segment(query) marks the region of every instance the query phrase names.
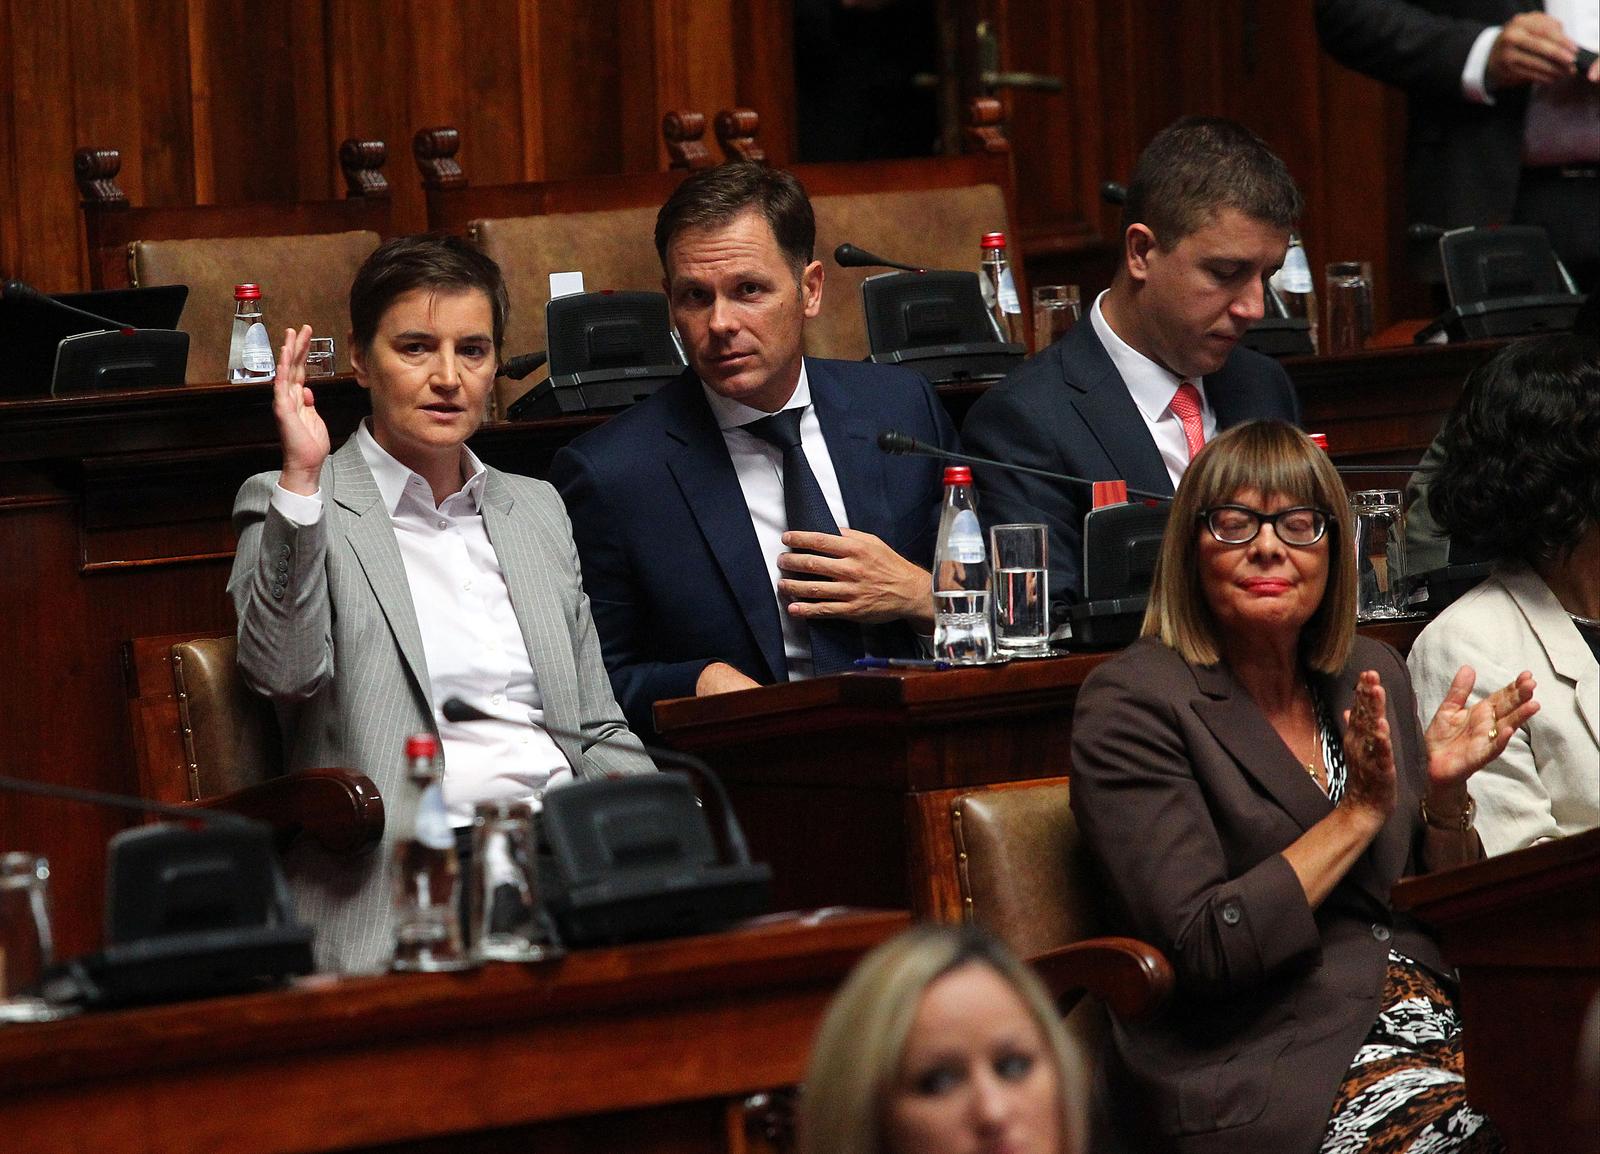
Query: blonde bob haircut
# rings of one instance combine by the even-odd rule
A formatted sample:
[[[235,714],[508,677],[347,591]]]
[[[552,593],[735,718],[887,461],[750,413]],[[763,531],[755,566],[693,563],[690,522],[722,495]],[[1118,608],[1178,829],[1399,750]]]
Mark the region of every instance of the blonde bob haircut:
[[[1085,1127],[1070,1103],[1082,1102],[1080,1069],[1056,1009],[1038,976],[993,937],[978,928],[927,924],[915,927],[876,948],[860,962],[830,1005],[816,1037],[799,1103],[798,1154],[888,1154],[885,1131],[886,1106],[899,1080],[903,1053],[924,993],[938,978],[968,965],[987,965],[1017,994],[1041,1030],[1048,1058],[1056,1068],[1063,1152],[1078,1150]]]
[[[1344,487],[1327,453],[1296,428],[1279,421],[1253,421],[1229,429],[1204,446],[1185,473],[1175,496],[1155,571],[1142,634],[1157,637],[1193,665],[1213,665],[1222,661],[1221,637],[1202,585],[1197,545],[1208,530],[1199,520],[1200,511],[1232,502],[1241,491],[1254,491],[1263,503],[1277,496],[1328,512],[1329,577],[1322,601],[1301,632],[1300,657],[1310,669],[1336,674],[1348,660],[1355,632],[1357,574],[1353,553],[1346,538],[1352,520]]]

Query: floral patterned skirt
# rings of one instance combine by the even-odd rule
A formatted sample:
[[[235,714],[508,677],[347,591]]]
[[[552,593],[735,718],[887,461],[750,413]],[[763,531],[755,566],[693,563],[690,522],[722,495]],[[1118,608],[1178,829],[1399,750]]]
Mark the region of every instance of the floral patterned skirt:
[[[1502,1154],[1506,1147],[1490,1121],[1466,1104],[1460,1021],[1450,997],[1434,973],[1410,959],[1391,950],[1381,1013],[1358,1051],[1336,1095],[1320,1154]]]

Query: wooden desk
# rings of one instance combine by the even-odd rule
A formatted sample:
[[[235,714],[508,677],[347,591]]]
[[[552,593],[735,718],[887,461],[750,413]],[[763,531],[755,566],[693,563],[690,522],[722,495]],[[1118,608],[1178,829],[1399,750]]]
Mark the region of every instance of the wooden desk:
[[[86,1016],[48,1025],[0,1029],[0,1134],[17,1154],[249,1154],[362,1150],[404,1141],[406,1150],[501,1151],[745,1152],[767,1148],[746,1136],[745,1097],[799,1082],[819,1016],[859,956],[908,924],[904,913],[833,911],[815,915],[786,915],[728,934],[574,953],[558,963],[531,967],[496,964],[472,973],[319,980],[285,991]]]
[[[0,572],[0,732],[8,736],[4,768],[23,777],[128,793],[138,790],[123,702],[122,643],[131,637],[230,630],[234,620],[224,592],[233,546],[228,514],[239,484],[251,473],[276,466],[278,454],[267,389],[256,385],[218,385],[115,394],[0,400],[0,554],[9,562]],[[1431,439],[1466,372],[1495,349],[1493,344],[1407,349],[1287,362],[1299,387],[1308,427],[1327,431],[1339,461],[1414,461]],[[66,954],[99,947],[105,841],[125,824],[119,815],[28,798],[8,798],[0,807],[0,848],[35,850],[51,858],[59,943]],[[585,416],[487,425],[472,442],[485,461],[510,471],[542,476],[555,449],[603,418]],[[336,442],[348,435],[368,406],[364,392],[347,377],[318,385],[318,405]],[[970,388],[943,390],[944,402],[957,414],[978,394]]]
[[[1394,908],[1411,912],[1436,929],[1445,958],[1459,970],[1468,1098],[1497,1124],[1513,1154],[1598,1154],[1600,1134],[1592,1119],[1599,1107],[1577,1086],[1576,1065],[1580,1029],[1600,989],[1600,829],[1467,866],[1397,883],[1393,893]],[[1587,1108],[1589,1120],[1577,1118],[1576,1108]]]
[[[898,669],[860,672],[715,696],[664,701],[655,706],[656,725],[665,743],[703,757],[723,777],[756,859],[773,865],[776,905],[803,907],[832,904],[909,907],[920,917],[954,921],[961,916],[949,806],[956,796],[973,790],[1070,775],[1071,713],[1084,678],[1110,654],[1098,653],[1013,662],[1001,667],[931,671]],[[1364,627],[1363,632],[1406,652],[1421,626],[1416,621]]]

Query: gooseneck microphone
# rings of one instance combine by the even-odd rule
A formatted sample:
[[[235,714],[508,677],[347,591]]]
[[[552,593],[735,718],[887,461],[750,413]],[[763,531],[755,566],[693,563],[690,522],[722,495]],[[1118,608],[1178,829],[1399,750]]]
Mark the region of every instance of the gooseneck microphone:
[[[19,280],[7,280],[0,287],[0,299],[29,302],[54,308],[86,318],[114,330],[119,330],[125,335],[135,334],[136,327],[62,302]]]
[[[511,358],[498,368],[496,376],[516,380],[521,380],[547,362],[549,356],[544,349]]]
[[[833,253],[836,264],[842,267],[852,268],[863,267],[887,267],[914,273],[923,273],[928,271],[922,267],[887,259],[845,242],[837,246]]]
[[[729,850],[738,862],[750,862],[748,844],[719,775],[703,759],[691,754],[641,742],[640,747],[652,760],[687,767],[699,773],[715,794],[724,819],[723,827]],[[496,719],[459,697],[451,696],[441,704],[440,711],[448,721],[459,723]],[[596,739],[595,735],[539,722],[539,727],[552,736],[593,744],[605,744],[620,734],[610,733]]]
[[[1037,476],[1053,481],[1071,483],[1092,489],[1097,482],[1090,479],[982,457],[950,450],[923,442],[901,431],[885,430],[878,434],[877,443],[881,451],[896,455],[917,455],[962,462]],[[1128,487],[1127,492],[1130,497],[1165,503],[1172,501],[1172,496]]]
[[[4,776],[0,776],[0,792],[10,792],[158,815],[181,821],[215,825],[255,828],[263,825],[257,820],[226,810],[179,806],[141,798]]]

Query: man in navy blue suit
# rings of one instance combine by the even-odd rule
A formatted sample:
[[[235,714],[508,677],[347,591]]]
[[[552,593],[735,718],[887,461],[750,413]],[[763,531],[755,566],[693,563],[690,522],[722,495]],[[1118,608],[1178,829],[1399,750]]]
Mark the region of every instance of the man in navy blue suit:
[[[1124,480],[1133,489],[1172,494],[1192,454],[1218,430],[1250,419],[1273,418],[1299,423],[1298,401],[1289,377],[1276,362],[1237,345],[1247,328],[1264,315],[1264,280],[1281,265],[1302,200],[1283,163],[1252,132],[1228,120],[1195,117],[1178,121],[1157,135],[1137,160],[1124,207],[1122,259],[1110,288],[1096,299],[1087,317],[1049,348],[1016,369],[975,403],[961,430],[970,453],[1094,480]],[[974,469],[983,523],[1042,522],[1049,527],[1049,592],[1055,621],[1081,596],[1081,542],[1084,516],[1091,504],[1088,488],[981,466]]]
[[[550,474],[569,506],[588,595],[614,690],[631,724],[649,734],[655,700],[723,692],[845,670],[857,656],[909,656],[932,629],[931,564],[941,496],[939,465],[925,458],[888,457],[875,446],[879,431],[893,428],[954,449],[954,429],[925,379],[899,368],[802,357],[802,327],[820,310],[824,266],[813,258],[814,217],[803,188],[791,174],[757,165],[729,164],[687,177],[659,212],[655,235],[672,317],[691,365],[681,378],[558,452]]]

